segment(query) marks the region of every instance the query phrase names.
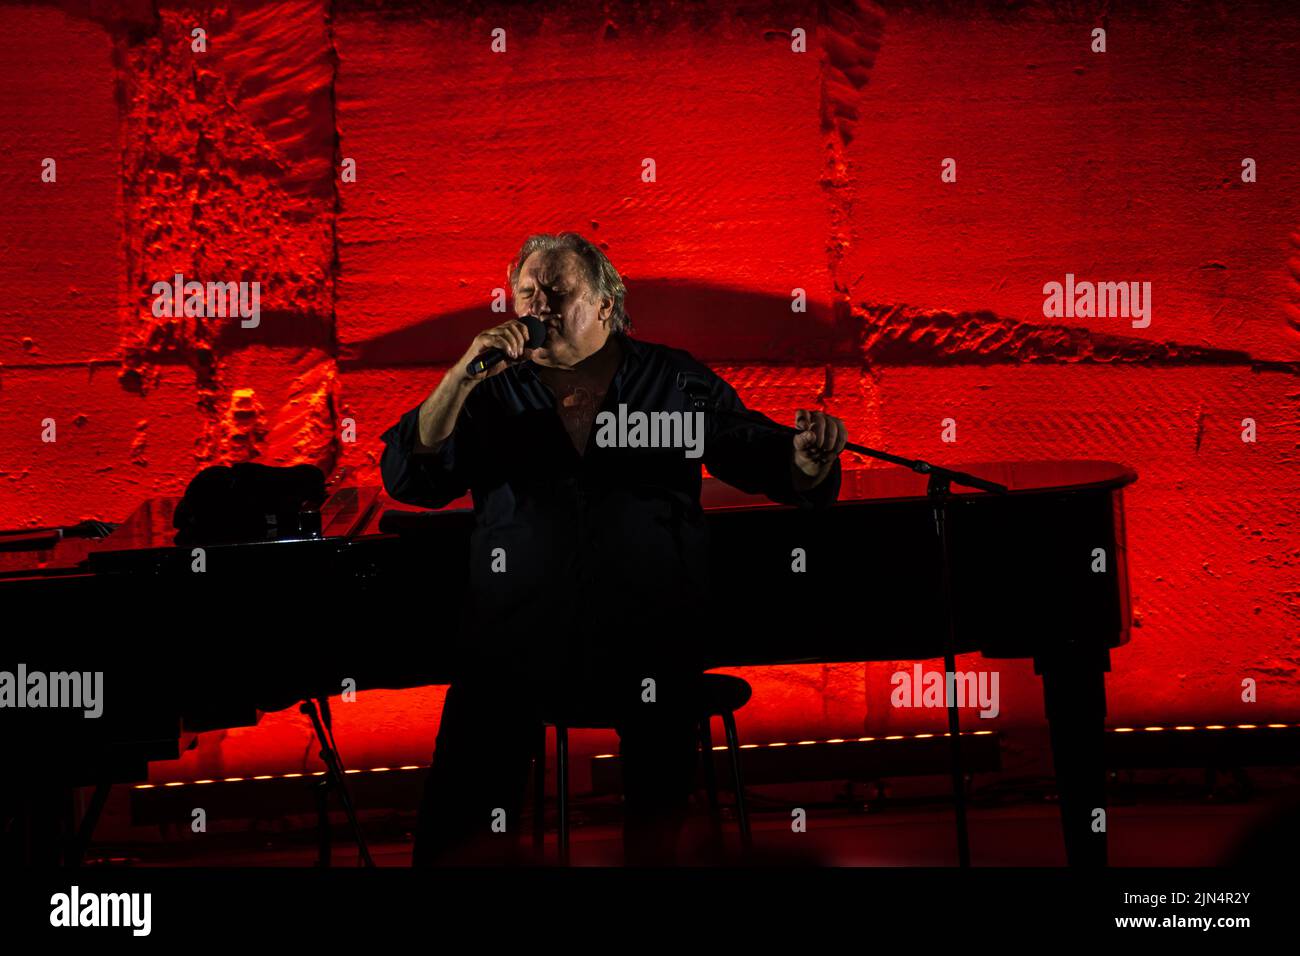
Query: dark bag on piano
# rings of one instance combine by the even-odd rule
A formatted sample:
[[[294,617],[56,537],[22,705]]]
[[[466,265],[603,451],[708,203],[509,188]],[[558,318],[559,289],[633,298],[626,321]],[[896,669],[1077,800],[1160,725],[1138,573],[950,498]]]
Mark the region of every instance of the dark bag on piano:
[[[287,467],[274,467],[248,462],[227,466],[211,466],[202,470],[192,479],[174,513],[173,524],[177,531],[176,545],[253,541],[320,532],[319,509],[325,498],[325,475],[318,467],[306,464]]]

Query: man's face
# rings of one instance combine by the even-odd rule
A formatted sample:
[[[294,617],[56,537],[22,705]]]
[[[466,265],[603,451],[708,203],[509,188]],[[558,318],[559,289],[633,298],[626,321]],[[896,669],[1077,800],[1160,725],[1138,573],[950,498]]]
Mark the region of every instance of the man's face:
[[[543,346],[532,353],[531,359],[540,366],[571,367],[605,346],[609,333],[608,319],[612,309],[612,301],[595,301],[579,255],[570,249],[533,252],[521,267],[514,295],[514,308],[517,316],[534,314],[548,327],[547,338]]]

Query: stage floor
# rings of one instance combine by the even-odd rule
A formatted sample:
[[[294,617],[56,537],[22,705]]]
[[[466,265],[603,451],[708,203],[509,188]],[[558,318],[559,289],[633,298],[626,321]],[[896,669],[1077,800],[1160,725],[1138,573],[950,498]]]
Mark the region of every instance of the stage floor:
[[[753,812],[755,864],[890,867],[895,866],[944,867],[957,863],[952,809],[937,805],[920,808],[893,808],[876,813],[810,809],[807,832],[792,833],[787,810]],[[1222,805],[1172,802],[1113,807],[1110,811],[1110,858],[1112,866],[1221,866],[1267,809],[1264,800]],[[100,857],[111,865],[162,866],[312,866],[316,858],[315,834],[309,826],[275,832],[232,832],[200,835],[174,834],[171,838],[143,843],[96,845],[88,864]],[[1056,807],[1049,803],[972,808],[969,815],[973,865],[992,867],[1055,867],[1065,863]],[[612,810],[574,814],[570,857],[574,865],[613,866],[622,865],[621,829]],[[411,863],[410,819],[363,820],[376,865],[402,867]],[[734,821],[727,820],[724,830],[729,853],[724,858],[709,852],[710,829],[707,817],[695,812],[682,838],[680,862],[687,866],[737,862],[738,837]],[[357,855],[342,827],[334,827],[334,866],[354,866]],[[555,862],[554,830],[547,834],[545,863]]]

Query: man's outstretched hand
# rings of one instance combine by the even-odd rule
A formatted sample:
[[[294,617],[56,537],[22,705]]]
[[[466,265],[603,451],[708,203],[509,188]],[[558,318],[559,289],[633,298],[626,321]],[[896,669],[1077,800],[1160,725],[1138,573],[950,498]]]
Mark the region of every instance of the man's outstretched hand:
[[[819,484],[830,472],[847,441],[847,432],[842,419],[821,412],[798,409],[795,418],[795,427],[800,430],[793,440],[792,472],[797,489],[806,490]]]

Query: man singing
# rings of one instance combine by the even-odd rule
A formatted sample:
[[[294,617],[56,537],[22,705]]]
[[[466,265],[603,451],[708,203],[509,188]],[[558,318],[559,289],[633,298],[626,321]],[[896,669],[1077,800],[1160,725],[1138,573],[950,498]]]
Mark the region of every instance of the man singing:
[[[414,864],[513,859],[531,759],[546,715],[573,709],[613,714],[624,771],[624,850],[628,864],[671,863],[694,777],[698,736],[687,688],[705,665],[699,644],[708,591],[707,535],[700,503],[701,463],[724,482],[782,503],[824,508],[837,498],[846,432],[840,419],[815,411],[797,411],[795,435],[715,411],[746,412],[733,388],[685,352],[630,337],[623,281],[604,253],[576,232],[530,236],[507,271],[516,315],[537,317],[547,329],[543,344],[528,349],[527,327],[516,318],[480,333],[426,399],[383,435],[382,475],[386,491],[398,501],[437,509],[470,489],[476,518],[469,557],[471,588],[460,621],[455,676],[447,695],[420,814]],[[676,385],[680,371],[700,377],[710,389],[701,449],[630,440],[596,424],[601,412],[694,414],[689,398]],[[410,599],[444,617],[451,602],[431,580],[429,592]],[[494,347],[510,359],[471,376],[466,365]],[[770,596],[807,603],[811,621],[817,619],[825,595]]]

